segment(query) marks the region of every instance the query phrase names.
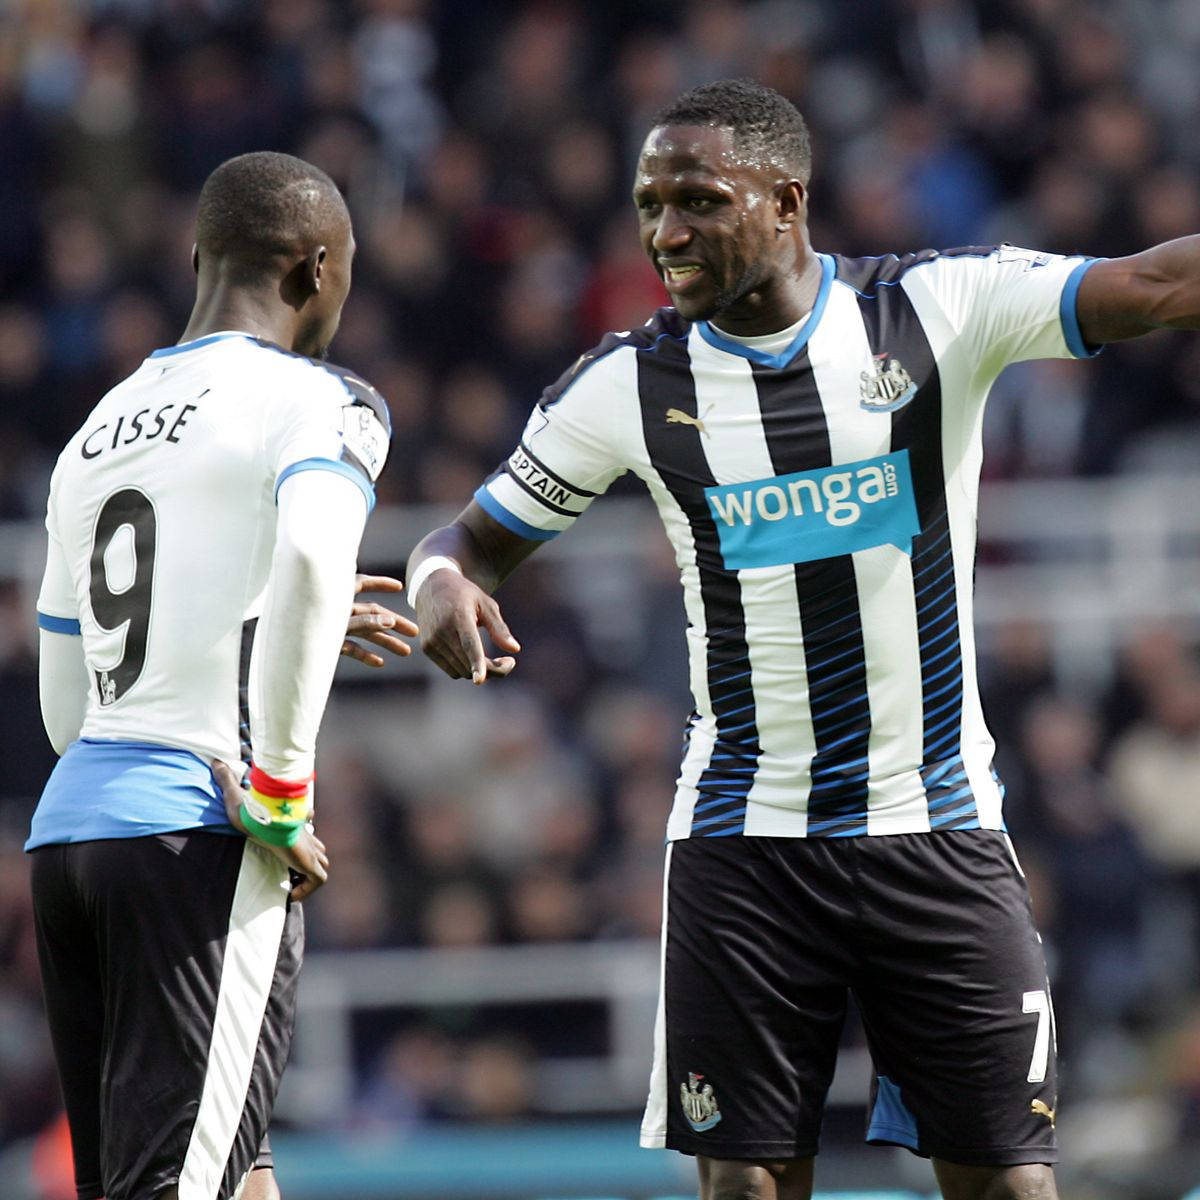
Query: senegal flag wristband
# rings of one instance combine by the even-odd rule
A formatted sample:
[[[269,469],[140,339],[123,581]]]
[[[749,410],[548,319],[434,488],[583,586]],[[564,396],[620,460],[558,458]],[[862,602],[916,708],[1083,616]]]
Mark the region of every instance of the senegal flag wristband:
[[[263,823],[256,819],[249,811],[244,801],[240,807],[240,816],[248,832],[256,838],[271,845],[290,847],[298,840],[305,825],[304,821]]]
[[[277,779],[251,764],[248,780],[249,786],[240,812],[249,830],[257,837],[271,844],[287,846],[293,845],[312,812],[311,786],[314,775],[295,781]]]

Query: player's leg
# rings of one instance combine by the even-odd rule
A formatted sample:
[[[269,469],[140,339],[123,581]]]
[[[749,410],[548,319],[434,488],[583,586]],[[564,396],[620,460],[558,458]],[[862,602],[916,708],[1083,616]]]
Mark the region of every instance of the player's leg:
[[[198,832],[90,843],[84,875],[98,919],[97,934],[105,983],[109,1053],[101,1087],[104,1177],[109,1198],[157,1195],[177,1186],[182,1193],[229,1200],[252,1166],[266,1130],[290,1041],[292,1004],[302,936],[299,909],[288,913],[285,870],[272,856],[238,838]]]
[[[266,1167],[252,1170],[241,1195],[241,1200],[281,1200],[281,1194],[272,1168]]]
[[[238,1200],[281,1200],[281,1195],[276,1182],[272,1168],[255,1168],[250,1174]],[[178,1200],[178,1188],[174,1185],[161,1193],[155,1200]]]
[[[773,1163],[714,1159],[698,1157],[701,1200],[810,1200],[813,1186],[813,1161],[812,1157]]]
[[[1057,1200],[1058,1195],[1052,1169],[1048,1164],[1029,1164],[1007,1167],[989,1167],[969,1166],[933,1159],[933,1165],[944,1200]]]
[[[1003,1200],[1028,1194],[1031,1200],[1054,1196],[1051,1166],[1058,1158],[1054,1129],[1056,1098],[1054,1031],[1044,958],[1023,877],[1002,832],[977,829],[857,840],[863,931],[857,943],[862,965],[854,987],[875,1066],[868,1141],[901,1145],[941,1162],[948,1196],[958,1200]]]
[[[239,1200],[281,1200],[281,1195],[274,1172],[274,1161],[273,1152],[268,1136],[264,1135],[260,1144],[257,1157]]]
[[[38,956],[47,1018],[70,1129],[77,1195],[82,1200],[102,1197],[99,1105],[104,1018],[102,984],[95,949],[95,935],[72,878],[71,863],[77,852],[73,846],[50,845],[32,851],[31,882]]]
[[[699,1158],[708,1197],[785,1197],[806,1200],[826,1094],[832,1076],[847,999],[844,975],[839,974],[837,922],[810,858],[826,852],[791,839],[699,837],[673,843],[667,857],[662,993],[655,1037],[655,1061],[641,1144],[677,1149]],[[792,862],[798,845],[805,862]]]

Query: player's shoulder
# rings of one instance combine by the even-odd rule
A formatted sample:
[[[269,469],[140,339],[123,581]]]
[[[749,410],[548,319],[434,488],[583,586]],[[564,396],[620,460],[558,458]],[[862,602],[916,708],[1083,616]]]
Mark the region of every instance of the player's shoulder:
[[[556,404],[576,384],[586,378],[606,385],[605,369],[612,366],[618,352],[656,351],[670,345],[681,347],[686,341],[692,324],[680,316],[674,308],[660,308],[641,326],[631,330],[613,331],[606,333],[597,345],[581,354],[561,376],[544,391],[539,404],[543,408]]]
[[[373,413],[390,437],[392,430],[390,412],[385,398],[373,385],[351,369],[323,361],[309,360],[312,365],[327,373],[331,377],[336,380],[346,398],[343,403],[362,407]]]
[[[288,350],[264,339],[252,339],[252,344],[262,350],[272,352],[272,359],[263,361],[270,363],[271,368],[291,374],[306,395],[323,399],[338,407],[359,406],[371,411],[390,437],[392,429],[390,414],[386,400],[374,386],[355,371],[321,359],[313,358]]]
[[[891,253],[875,256],[852,257],[836,254],[832,256],[835,264],[835,279],[863,295],[874,295],[879,288],[893,286],[900,282],[907,273],[917,268],[953,268],[958,263],[996,259],[1006,246],[993,244],[964,246],[946,249],[928,248],[899,254]]]

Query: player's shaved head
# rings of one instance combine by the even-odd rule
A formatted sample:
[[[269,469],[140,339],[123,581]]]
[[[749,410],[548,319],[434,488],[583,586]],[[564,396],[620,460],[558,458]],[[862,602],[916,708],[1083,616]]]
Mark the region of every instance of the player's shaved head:
[[[318,168],[298,158],[278,152],[252,152],[228,160],[215,169],[202,187],[197,214],[196,243],[201,260],[211,256],[248,283],[267,275],[280,259],[296,259],[310,254],[317,246],[340,239],[351,224],[346,204],[332,179]]]
[[[731,129],[737,148],[758,163],[775,165],[803,183],[807,183],[811,170],[811,148],[808,130],[801,114],[792,103],[775,90],[748,79],[729,79],[702,85],[683,94],[657,114],[653,122],[654,128],[671,125],[696,125]]]

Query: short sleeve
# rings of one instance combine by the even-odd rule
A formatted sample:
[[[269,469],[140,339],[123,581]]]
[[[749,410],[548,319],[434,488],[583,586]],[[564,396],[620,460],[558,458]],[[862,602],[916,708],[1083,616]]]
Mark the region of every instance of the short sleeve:
[[[81,633],[78,604],[66,555],[57,533],[55,521],[55,487],[53,481],[46,519],[47,541],[47,555],[46,564],[37,600],[37,621],[39,628],[50,632],[77,635]]]
[[[1076,313],[1077,291],[1086,271],[1099,260],[1077,256],[1063,256],[1001,244],[985,254],[944,254],[911,272],[905,279],[906,288],[927,288],[932,294],[976,362],[996,373],[1009,363],[1038,358],[1092,357],[1102,348],[1085,344]]]
[[[390,418],[385,400],[370,384],[343,369],[311,363],[297,362],[300,394],[290,396],[278,406],[274,428],[267,433],[268,464],[273,471],[275,496],[286,479],[299,472],[318,469],[342,474],[362,490],[370,510],[374,505],[374,486],[386,460],[391,431]]]
[[[599,360],[583,360],[547,392],[528,420],[520,442],[508,459],[478,489],[474,498],[495,520],[521,536],[533,540],[549,540],[567,528],[628,468],[619,449],[619,435],[614,418],[617,409],[615,390],[623,387],[620,368],[625,354],[611,354]]]

